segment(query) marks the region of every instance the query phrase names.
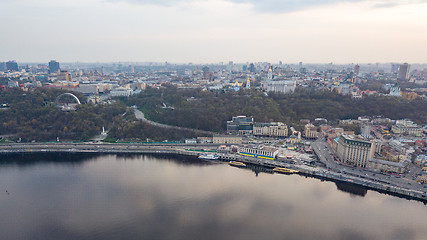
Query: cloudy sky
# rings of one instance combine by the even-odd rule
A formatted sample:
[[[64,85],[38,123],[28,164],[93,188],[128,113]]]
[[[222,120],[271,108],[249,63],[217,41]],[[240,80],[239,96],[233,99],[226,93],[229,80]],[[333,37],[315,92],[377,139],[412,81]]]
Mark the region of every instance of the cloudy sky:
[[[202,63],[235,61],[240,62],[265,61],[273,62],[295,63],[301,61],[305,63],[357,63],[394,62],[427,63],[427,0],[0,0],[0,19],[1,23],[0,44],[0,61],[15,59],[21,62],[46,62],[52,58],[62,62],[80,62],[147,61],[185,63],[185,62]]]

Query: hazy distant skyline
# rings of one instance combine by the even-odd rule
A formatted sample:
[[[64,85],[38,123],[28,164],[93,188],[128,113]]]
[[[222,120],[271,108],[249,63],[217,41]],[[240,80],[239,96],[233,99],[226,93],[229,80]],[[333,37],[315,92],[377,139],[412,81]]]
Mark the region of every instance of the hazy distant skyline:
[[[53,58],[61,62],[155,62],[198,63],[221,62],[255,62],[259,61],[293,63],[301,61],[308,63],[359,63],[392,62],[427,63],[427,0],[263,0],[209,0],[205,1],[183,0],[77,0],[70,1],[60,0],[0,0],[2,31],[0,35],[0,61],[15,60],[19,62],[47,62]]]

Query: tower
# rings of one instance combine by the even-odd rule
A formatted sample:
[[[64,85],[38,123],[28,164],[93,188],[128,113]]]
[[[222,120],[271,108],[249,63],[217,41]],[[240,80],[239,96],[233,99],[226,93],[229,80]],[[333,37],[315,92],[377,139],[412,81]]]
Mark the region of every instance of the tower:
[[[252,63],[250,63],[249,67],[249,71],[252,73],[256,72],[255,71],[255,65]]]
[[[408,63],[404,63],[399,66],[398,76],[398,80],[402,81],[406,81],[409,80],[409,73],[410,65]]]
[[[273,78],[273,73],[271,67],[270,67],[268,71],[268,72],[267,76],[268,80],[272,80]]]
[[[58,73],[60,71],[60,67],[59,62],[55,61],[56,60],[51,60],[48,64],[49,69],[49,73]]]
[[[16,61],[10,61],[6,62],[6,64],[7,70],[14,71],[18,71],[18,65]]]
[[[250,84],[251,82],[249,77],[247,80],[246,87],[246,89],[250,89]]]
[[[359,75],[360,71],[360,67],[357,63],[354,67],[354,73],[357,77]]]

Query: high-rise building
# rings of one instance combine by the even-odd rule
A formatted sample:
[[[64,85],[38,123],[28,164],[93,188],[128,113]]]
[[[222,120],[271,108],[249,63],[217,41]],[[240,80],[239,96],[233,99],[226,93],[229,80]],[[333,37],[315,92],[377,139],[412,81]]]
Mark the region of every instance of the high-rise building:
[[[397,73],[399,69],[399,65],[397,64],[392,64],[391,67],[391,72],[393,73]]]
[[[357,63],[354,67],[354,73],[356,76],[359,75],[360,71],[360,67]]]
[[[402,81],[406,81],[409,80],[409,73],[410,65],[408,63],[404,63],[399,66],[398,79],[398,80]]]
[[[8,71],[18,71],[18,65],[16,61],[9,61],[7,62],[6,63],[6,67]]]
[[[7,67],[5,62],[0,62],[0,71],[7,71]]]
[[[377,149],[376,142],[372,141],[368,141],[357,138],[354,136],[347,135],[343,135],[334,141],[337,141],[337,149],[336,153],[339,161],[343,163],[361,167],[366,167],[369,159],[373,157]]]
[[[252,62],[249,66],[249,71],[252,73],[254,73],[256,69],[255,68],[254,64]]]
[[[134,67],[134,65],[130,65],[130,72],[133,73],[135,72]]]
[[[229,61],[228,67],[228,71],[231,72],[233,71],[234,65],[233,61]]]
[[[49,73],[58,73],[60,71],[60,67],[59,62],[55,61],[56,60],[51,60],[48,65],[49,65]]]

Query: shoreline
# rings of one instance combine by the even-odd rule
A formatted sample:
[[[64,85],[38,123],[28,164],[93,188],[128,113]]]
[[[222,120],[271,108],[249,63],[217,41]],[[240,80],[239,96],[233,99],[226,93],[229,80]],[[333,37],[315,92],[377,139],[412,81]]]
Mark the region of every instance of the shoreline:
[[[68,154],[77,153],[119,154],[144,154],[167,155],[192,157],[196,158],[201,154],[203,149],[211,147],[217,147],[217,145],[209,144],[202,145],[198,144],[149,144],[113,144],[73,143],[21,143],[17,144],[0,144],[0,155],[26,154],[45,153],[64,153]],[[276,161],[242,156],[234,154],[218,154],[222,162],[234,160],[268,168],[283,167],[300,171],[299,175],[316,178],[322,180],[352,184],[382,193],[406,199],[420,201],[427,205],[427,193],[409,189],[397,187],[389,184],[383,184],[341,173],[332,172],[328,172],[304,165],[297,165]],[[187,151],[188,148],[201,151]]]

